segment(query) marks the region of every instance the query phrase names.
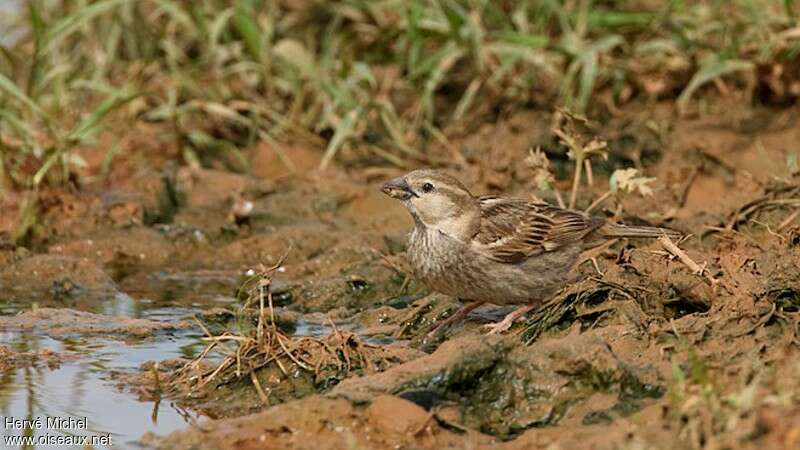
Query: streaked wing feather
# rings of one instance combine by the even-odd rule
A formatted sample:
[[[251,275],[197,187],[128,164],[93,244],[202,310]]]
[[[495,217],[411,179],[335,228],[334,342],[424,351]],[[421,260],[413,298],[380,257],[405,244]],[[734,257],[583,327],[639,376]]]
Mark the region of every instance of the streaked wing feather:
[[[482,216],[481,227],[475,239],[496,261],[513,264],[521,262],[533,256],[546,252],[555,250],[563,246],[583,239],[589,233],[603,225],[604,220],[588,217],[578,212],[563,209],[542,203],[536,203],[518,199],[505,199],[494,197],[480,197],[480,201]]]

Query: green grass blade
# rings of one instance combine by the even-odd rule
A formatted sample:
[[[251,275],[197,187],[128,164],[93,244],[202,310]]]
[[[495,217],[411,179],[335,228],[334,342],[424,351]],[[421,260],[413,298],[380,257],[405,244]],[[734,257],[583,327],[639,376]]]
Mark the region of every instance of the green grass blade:
[[[112,94],[105,99],[89,114],[81,120],[71,132],[67,135],[66,142],[63,142],[60,147],[53,151],[33,176],[32,181],[34,186],[38,186],[52,167],[60,160],[64,161],[63,157],[74,145],[86,139],[98,127],[102,120],[107,114],[123,105],[140,94],[121,91]]]
[[[36,132],[34,128],[29,125],[26,121],[21,120],[18,116],[8,109],[0,108],[0,116],[16,133],[19,136],[26,140],[32,139],[36,136]]]
[[[423,157],[421,153],[412,147],[405,143],[404,134],[402,130],[402,123],[393,106],[390,102],[384,100],[379,102],[380,114],[381,121],[389,134],[395,146],[403,152],[413,157],[419,158]]]
[[[38,193],[31,193],[25,197],[19,212],[17,224],[12,235],[12,241],[16,244],[20,244],[27,238],[36,231],[36,228],[40,226],[40,211],[38,197]]]
[[[32,179],[33,186],[38,186],[50,170],[54,165],[60,158],[64,152],[58,151],[54,151],[45,161],[42,165],[37,171]]]
[[[347,140],[353,136],[355,127],[363,112],[363,108],[359,106],[346,114],[335,130],[334,134],[327,147],[320,162],[320,168],[324,170],[329,164]]]
[[[181,6],[175,2],[168,0],[158,0],[157,2],[160,9],[164,10],[169,16],[188,29],[194,29],[194,23],[190,14],[182,10]]]
[[[212,46],[216,46],[220,41],[222,34],[228,25],[228,23],[235,14],[235,10],[232,8],[227,8],[219,13],[218,15],[210,25],[209,40]]]
[[[0,45],[0,53],[6,60],[10,68],[18,67],[18,59],[10,49],[3,45]]]
[[[40,71],[40,53],[44,38],[46,27],[39,10],[38,1],[31,0],[28,5],[29,20],[34,43],[34,49],[31,58],[31,62],[26,90],[27,95],[31,96],[35,96],[35,89],[41,76]]]
[[[645,26],[651,23],[655,19],[655,14],[646,12],[614,11],[599,9],[594,9],[589,14],[588,20],[591,27],[602,30],[606,30],[610,28],[628,27],[635,26]]]
[[[29,109],[35,113],[41,118],[49,122],[50,119],[46,112],[40,108],[38,104],[21,90],[16,84],[1,73],[0,74],[0,92],[5,92],[12,97],[29,108]]]
[[[580,74],[577,99],[575,105],[576,112],[581,113],[585,112],[590,97],[593,91],[598,74],[598,54],[592,50],[584,54],[581,59],[581,70]]]
[[[411,73],[416,72],[422,50],[423,44],[420,26],[420,22],[423,12],[423,4],[422,0],[414,0],[407,11],[407,20],[408,24],[405,31],[408,41],[408,55],[406,64],[407,70]]]
[[[236,5],[236,9],[233,20],[234,28],[243,40],[247,50],[253,60],[260,63],[263,59],[263,43],[260,28],[256,19],[256,14],[252,4],[249,0],[239,0]]]
[[[80,142],[88,137],[97,127],[105,116],[112,111],[117,109],[126,103],[140,95],[140,93],[131,93],[126,91],[122,91],[112,94],[102,101],[100,105],[80,121],[78,125],[68,134],[67,139],[73,142]]]
[[[794,7],[795,0],[783,0],[784,10],[786,15],[792,18],[795,18]]]
[[[508,44],[513,44],[533,48],[545,48],[549,43],[550,39],[544,35],[522,33],[514,31],[503,31],[495,35],[497,39]]]
[[[85,7],[77,10],[77,12],[62,19],[53,26],[44,37],[44,44],[41,51],[43,57],[50,52],[66,37],[98,16],[103,14],[122,4],[134,0],[102,0]]]
[[[465,91],[455,108],[452,118],[453,121],[458,121],[462,119],[474,101],[475,96],[479,90],[482,84],[480,79],[475,79],[470,84]]]
[[[693,77],[678,98],[676,102],[677,107],[680,112],[685,112],[692,95],[702,86],[722,76],[738,72],[752,71],[755,67],[752,62],[743,60],[721,60],[714,58],[705,63]]]

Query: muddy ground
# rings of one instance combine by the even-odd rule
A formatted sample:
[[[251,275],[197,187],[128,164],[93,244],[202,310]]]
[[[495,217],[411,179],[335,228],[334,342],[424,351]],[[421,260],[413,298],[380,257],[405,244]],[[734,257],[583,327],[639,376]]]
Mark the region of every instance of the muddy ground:
[[[636,108],[607,117],[595,132],[609,140],[611,157],[594,165],[595,186],[581,192],[579,204],[583,209],[607,189],[607,177],[614,168],[637,167],[656,180],[652,197],[627,196],[603,205],[594,214],[675,228],[692,235],[679,245],[704,271],[696,273],[654,241],[620,242],[597,258],[599,273],[587,264],[586,279],[558,294],[543,311],[499,337],[485,335],[480,324],[501,318],[507,310],[487,305],[439,338],[426,338],[429,326],[457,310],[457,300],[429,292],[409,277],[403,264],[404,236],[412,222],[400,205],[380,194],[378,184],[404,170],[370,166],[357,151],[346,154],[340,167],[316,171],[322,149],[314,143],[294,142],[281,149],[294,163],[295,173],[286,168],[273,147],[263,143],[250,150],[251,174],[229,172],[224,160],[211,160],[204,169],[177,166],[175,144],[154,124],[136,123],[123,141],[126,147],[105,182],[44,192],[43,219],[20,248],[9,242],[25,199],[23,193],[3,193],[0,223],[0,297],[6,317],[0,317],[0,328],[51,336],[112,336],[123,341],[163,338],[176,330],[191,328],[216,345],[207,354],[154,360],[124,373],[109,374],[108,382],[143,401],[170,401],[205,418],[187,423],[185,431],[142,437],[145,446],[167,449],[308,448],[800,448],[800,218],[800,174],[797,167],[800,116],[795,109],[740,108],[721,102],[699,117],[679,117],[668,104]],[[464,130],[448,130],[449,146],[428,149],[432,160],[446,161],[454,150],[460,155],[448,168],[477,193],[538,194],[525,159],[532,146],[546,150],[563,193],[569,189],[571,164],[550,130],[551,111],[513,111]],[[183,307],[185,317],[162,322],[99,311],[97,305],[114,296],[129,298],[138,308]],[[0,346],[0,368],[66,364],[59,355],[22,353]],[[260,278],[262,292],[271,296],[273,311],[259,329],[257,301],[244,308],[253,278],[286,257],[281,266]],[[86,175],[101,170],[103,152],[83,148]],[[249,345],[244,363],[236,360],[236,344]],[[248,336],[252,341],[222,340],[220,336]]]

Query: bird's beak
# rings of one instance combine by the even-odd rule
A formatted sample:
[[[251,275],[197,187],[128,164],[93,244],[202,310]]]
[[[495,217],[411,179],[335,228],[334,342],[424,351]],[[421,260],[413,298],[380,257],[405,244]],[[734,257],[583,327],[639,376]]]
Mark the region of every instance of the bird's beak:
[[[403,200],[407,200],[413,197],[419,197],[412,189],[404,177],[397,177],[386,182],[382,187],[382,191],[387,195],[393,198]]]

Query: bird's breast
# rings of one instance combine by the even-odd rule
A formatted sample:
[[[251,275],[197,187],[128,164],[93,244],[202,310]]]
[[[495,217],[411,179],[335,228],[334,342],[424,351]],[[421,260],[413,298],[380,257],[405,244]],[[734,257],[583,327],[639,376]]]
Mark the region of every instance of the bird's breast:
[[[412,266],[416,272],[425,273],[433,273],[449,269],[451,269],[458,264],[458,256],[459,246],[457,241],[435,230],[423,230],[415,229],[409,237],[409,259]]]
[[[466,262],[464,256],[466,247],[463,243],[436,230],[415,228],[409,236],[408,255],[409,262],[416,277],[431,288],[446,293],[452,292],[458,283],[458,279],[464,271]]]
[[[409,262],[416,278],[430,288],[441,293],[458,297],[469,295],[477,288],[483,286],[481,280],[486,278],[485,267],[478,261],[479,257],[472,252],[466,244],[437,230],[425,229],[415,229],[409,237],[408,254]]]

